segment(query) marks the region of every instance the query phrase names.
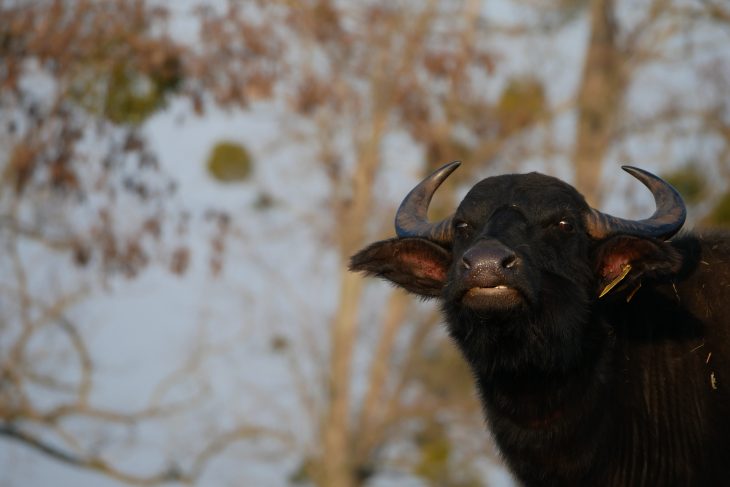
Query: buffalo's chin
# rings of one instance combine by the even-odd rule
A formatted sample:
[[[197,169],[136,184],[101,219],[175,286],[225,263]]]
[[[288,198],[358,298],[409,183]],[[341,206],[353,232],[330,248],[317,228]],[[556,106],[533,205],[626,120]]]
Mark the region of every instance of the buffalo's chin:
[[[462,306],[478,311],[502,311],[515,308],[524,304],[525,298],[521,291],[515,288],[504,285],[500,285],[493,287],[473,287],[467,290],[463,295],[461,299]]]

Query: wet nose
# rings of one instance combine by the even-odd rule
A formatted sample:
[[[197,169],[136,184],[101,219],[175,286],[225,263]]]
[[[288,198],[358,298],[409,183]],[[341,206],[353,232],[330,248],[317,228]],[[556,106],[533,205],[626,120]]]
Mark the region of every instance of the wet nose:
[[[512,268],[515,264],[517,260],[516,254],[509,248],[499,243],[495,243],[479,244],[471,248],[464,253],[462,257],[462,266],[467,270],[474,272],[481,270],[494,271],[501,271]]]

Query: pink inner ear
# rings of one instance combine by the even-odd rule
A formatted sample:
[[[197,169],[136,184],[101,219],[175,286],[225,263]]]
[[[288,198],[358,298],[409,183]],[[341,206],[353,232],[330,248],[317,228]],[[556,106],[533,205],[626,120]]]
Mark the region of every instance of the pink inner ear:
[[[445,281],[446,277],[446,269],[438,263],[418,253],[406,253],[401,255],[402,263],[411,270],[414,275],[418,277],[431,279],[435,281]]]
[[[625,266],[630,263],[630,258],[627,254],[616,253],[607,255],[606,255],[603,261],[603,265],[600,272],[602,277],[612,279],[619,275]]]

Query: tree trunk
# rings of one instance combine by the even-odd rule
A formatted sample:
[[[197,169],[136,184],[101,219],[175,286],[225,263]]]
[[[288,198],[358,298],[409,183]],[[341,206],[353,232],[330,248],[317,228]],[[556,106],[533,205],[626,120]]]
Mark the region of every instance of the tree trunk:
[[[352,178],[352,198],[338,213],[341,266],[339,304],[331,325],[331,348],[328,390],[329,407],[322,422],[323,455],[321,459],[322,487],[357,487],[353,457],[353,443],[351,439],[350,422],[353,416],[351,401],[352,362],[357,331],[357,322],[363,285],[363,278],[347,270],[350,256],[364,244],[365,224],[372,204],[374,179],[380,162],[380,146],[387,119],[385,112],[379,111],[374,114],[370,136],[358,148],[359,158]]]
[[[321,487],[351,487],[355,485],[352,473],[350,453],[350,390],[352,357],[356,332],[356,323],[363,281],[361,277],[345,271],[341,278],[341,292],[339,305],[332,325],[329,391],[329,407],[323,425],[324,454],[322,460],[323,477]]]
[[[603,162],[614,136],[627,84],[616,37],[617,27],[614,16],[615,0],[594,0],[591,4],[591,32],[585,60],[582,79],[578,95],[578,124],[573,156],[576,172],[576,186],[586,197],[590,205],[598,205],[602,197],[600,182]]]
[[[368,387],[363,400],[358,423],[358,439],[354,457],[361,465],[365,465],[370,459],[370,454],[376,448],[378,440],[382,440],[386,405],[388,401],[387,386],[389,375],[391,371],[391,358],[398,333],[405,322],[406,311],[411,298],[404,291],[394,290],[391,295],[385,309],[381,334],[373,354],[368,379]]]

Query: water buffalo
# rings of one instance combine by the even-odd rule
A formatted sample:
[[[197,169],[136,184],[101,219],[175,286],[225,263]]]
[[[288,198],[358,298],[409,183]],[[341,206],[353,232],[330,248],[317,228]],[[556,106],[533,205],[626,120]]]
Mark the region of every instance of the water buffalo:
[[[687,486],[730,485],[730,235],[718,232],[677,234],[685,221],[686,209],[676,189],[655,175],[637,168],[623,167],[651,191],[658,207],[652,217],[637,221],[621,219],[591,208],[577,190],[558,179],[538,173],[490,177],[473,186],[453,214],[439,223],[429,222],[426,215],[433,192],[460,163],[451,163],[434,172],[407,195],[396,214],[396,238],[375,242],[352,257],[350,269],[385,279],[419,296],[439,299],[448,331],[472,369],[487,421],[506,463],[520,483],[531,486]]]

